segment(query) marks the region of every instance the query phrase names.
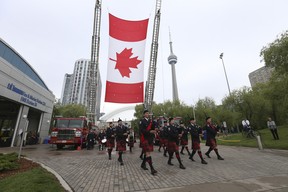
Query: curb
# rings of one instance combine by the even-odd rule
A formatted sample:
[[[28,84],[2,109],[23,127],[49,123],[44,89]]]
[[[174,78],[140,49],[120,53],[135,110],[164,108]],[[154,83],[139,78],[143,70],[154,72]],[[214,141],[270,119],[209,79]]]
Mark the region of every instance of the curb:
[[[42,167],[54,175],[58,180],[64,189],[68,192],[74,192],[70,186],[68,184],[59,174],[49,167],[41,163],[37,162],[32,159],[25,157],[24,158],[26,159],[37,163],[41,165],[41,167]]]

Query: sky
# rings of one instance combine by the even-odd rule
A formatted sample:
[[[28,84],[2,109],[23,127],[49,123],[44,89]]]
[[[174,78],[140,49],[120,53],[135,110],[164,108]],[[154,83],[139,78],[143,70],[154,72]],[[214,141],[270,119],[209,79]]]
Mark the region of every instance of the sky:
[[[166,60],[170,54],[169,39],[169,29],[170,29],[174,54],[179,58],[176,67],[176,74],[179,98],[184,103],[192,106],[200,99],[207,97],[213,98],[217,104],[221,104],[221,100],[229,94],[222,63],[219,55],[224,52],[223,59],[231,91],[246,86],[250,87],[248,75],[253,71],[265,65],[260,56],[261,49],[273,41],[282,33],[288,29],[287,22],[288,14],[287,10],[288,0],[205,0],[162,0],[158,55],[154,99],[158,104],[168,100],[172,100],[172,82],[171,67]],[[0,0],[0,37],[16,50],[33,67],[56,97],[60,99],[65,73],[73,73],[75,61],[82,58],[90,59],[95,0]],[[156,0],[102,0],[102,10],[100,40],[100,54],[99,65],[102,83],[102,99],[100,112],[107,113],[127,105],[104,102],[109,45],[108,16],[109,12],[119,17],[129,19],[138,19],[149,18],[149,22],[145,53],[144,82],[147,79]],[[126,119],[132,118],[133,110],[128,114],[121,114]]]

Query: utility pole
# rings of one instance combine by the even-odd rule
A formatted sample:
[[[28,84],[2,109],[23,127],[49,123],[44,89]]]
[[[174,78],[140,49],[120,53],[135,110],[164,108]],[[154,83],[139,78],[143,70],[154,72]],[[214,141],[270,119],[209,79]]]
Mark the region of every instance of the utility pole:
[[[224,53],[221,53],[220,56],[220,58],[222,61],[224,72],[226,79],[227,84],[229,93],[229,96],[231,96],[230,85],[229,87],[228,77],[227,76],[225,67],[223,57]]]

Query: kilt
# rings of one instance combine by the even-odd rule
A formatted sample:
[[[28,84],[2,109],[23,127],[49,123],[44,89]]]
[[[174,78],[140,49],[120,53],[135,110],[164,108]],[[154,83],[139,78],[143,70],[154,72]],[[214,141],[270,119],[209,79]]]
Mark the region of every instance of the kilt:
[[[164,144],[167,148],[168,144],[168,139],[163,139],[164,140]]]
[[[117,140],[119,141],[115,141],[117,142],[116,151],[126,151],[126,140]]]
[[[109,139],[111,138],[107,139],[106,146],[108,148],[114,148],[115,146],[115,139],[113,138]]]
[[[182,138],[180,143],[183,147],[184,146],[188,145],[188,140],[184,140]]]
[[[142,149],[144,153],[147,152],[152,152],[154,150],[153,145],[153,143],[150,144],[148,141],[149,140],[145,140],[141,142],[142,144]]]
[[[200,142],[196,141],[192,141],[192,150],[200,150]]]
[[[217,143],[215,138],[207,138],[206,142],[206,146],[210,146],[213,150],[214,149],[217,147]]]
[[[177,142],[169,141],[168,142],[168,146],[167,146],[169,154],[170,153],[171,153],[179,151],[179,146],[175,143]]]
[[[129,147],[134,147],[134,141],[129,141],[128,144]]]
[[[159,140],[160,146],[164,146],[165,144],[165,139],[161,138]]]

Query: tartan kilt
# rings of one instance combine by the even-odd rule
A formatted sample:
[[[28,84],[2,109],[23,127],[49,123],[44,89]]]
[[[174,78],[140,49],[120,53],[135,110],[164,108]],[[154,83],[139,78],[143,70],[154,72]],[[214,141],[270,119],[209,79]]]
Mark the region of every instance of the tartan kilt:
[[[126,151],[126,140],[120,140],[115,142],[117,143],[116,147],[116,151]]]
[[[171,153],[179,151],[179,147],[176,142],[170,141],[168,141],[168,146],[167,146],[169,154],[170,153]]]
[[[192,141],[192,150],[200,150],[200,142],[196,141]]]
[[[153,145],[153,143],[150,144],[148,141],[149,140],[145,140],[141,142],[142,144],[142,149],[144,153],[147,152],[152,152],[154,150]]]
[[[128,142],[128,146],[130,147],[134,147],[134,141],[130,141],[132,142]]]
[[[181,139],[180,145],[184,146],[188,145],[188,140]]]
[[[108,148],[114,148],[115,146],[115,139],[113,138],[109,139],[107,139],[106,146]]]
[[[168,139],[164,139],[164,144],[167,148],[168,146]]]
[[[207,138],[206,142],[206,146],[210,146],[213,150],[214,149],[217,147],[217,143],[215,138]]]
[[[161,138],[159,139],[160,145],[161,146],[165,145],[165,139]]]

